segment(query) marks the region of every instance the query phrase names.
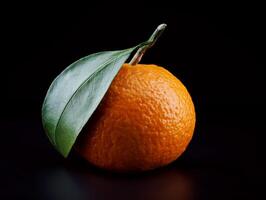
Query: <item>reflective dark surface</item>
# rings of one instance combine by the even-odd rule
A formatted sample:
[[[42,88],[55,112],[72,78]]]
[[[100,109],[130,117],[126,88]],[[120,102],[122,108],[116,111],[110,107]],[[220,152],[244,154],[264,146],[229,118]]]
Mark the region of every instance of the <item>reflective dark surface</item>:
[[[6,54],[1,65],[1,78],[3,88],[1,92],[1,133],[0,146],[1,150],[0,171],[1,178],[0,199],[76,199],[178,199],[182,200],[199,199],[261,199],[265,181],[264,147],[265,123],[265,31],[263,27],[265,14],[258,9],[241,10],[205,11],[201,10],[185,12],[174,8],[152,8],[152,13],[141,15],[132,10],[127,12],[103,10],[100,15],[97,9],[72,12],[61,9],[29,10],[20,9],[20,12],[15,12],[13,6],[9,13],[12,17],[5,17],[6,21],[2,26],[4,35],[2,47]],[[64,159],[55,151],[45,135],[41,122],[41,105],[51,81],[69,64],[81,57],[99,51],[127,48],[145,40],[157,25],[163,22],[168,23],[168,28],[153,49],[149,50],[143,59],[142,63],[154,63],[164,66],[186,85],[195,103],[197,118],[195,134],[187,150],[179,159],[168,166],[148,172],[131,174],[117,174],[97,169],[81,159],[73,152],[68,159]]]

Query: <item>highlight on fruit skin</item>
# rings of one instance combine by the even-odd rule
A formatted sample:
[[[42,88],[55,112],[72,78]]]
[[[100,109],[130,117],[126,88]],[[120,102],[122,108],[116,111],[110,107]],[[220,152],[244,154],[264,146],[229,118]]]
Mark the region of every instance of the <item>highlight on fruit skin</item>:
[[[75,147],[77,151],[81,156],[94,165],[104,169],[121,172],[126,171],[140,171],[152,169],[166,165],[177,159],[185,150],[192,138],[195,125],[195,112],[192,100],[186,88],[177,78],[164,68],[154,65],[137,64],[137,65],[124,64],[115,78],[103,99],[79,137]]]

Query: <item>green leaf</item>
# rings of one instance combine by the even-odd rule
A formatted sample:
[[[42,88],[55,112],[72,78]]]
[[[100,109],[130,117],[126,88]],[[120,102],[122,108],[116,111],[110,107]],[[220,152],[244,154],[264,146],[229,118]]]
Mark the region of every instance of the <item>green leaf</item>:
[[[142,44],[135,47],[119,51],[109,51],[97,53],[87,56],[75,62],[65,69],[52,83],[46,95],[42,109],[42,122],[47,135],[51,142],[60,153],[65,157],[67,157],[78,135],[95,110],[108,89],[111,83],[123,64],[128,58],[130,55],[136,48],[146,44]]]

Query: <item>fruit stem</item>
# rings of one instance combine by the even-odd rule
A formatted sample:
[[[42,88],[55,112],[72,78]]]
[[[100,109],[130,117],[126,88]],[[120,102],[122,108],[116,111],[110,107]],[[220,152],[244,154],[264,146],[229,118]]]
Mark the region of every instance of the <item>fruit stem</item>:
[[[140,61],[142,57],[148,49],[152,47],[161,35],[167,26],[166,24],[160,24],[153,33],[148,40],[146,45],[141,46],[137,51],[136,53],[131,60],[129,64],[134,65],[138,64]]]

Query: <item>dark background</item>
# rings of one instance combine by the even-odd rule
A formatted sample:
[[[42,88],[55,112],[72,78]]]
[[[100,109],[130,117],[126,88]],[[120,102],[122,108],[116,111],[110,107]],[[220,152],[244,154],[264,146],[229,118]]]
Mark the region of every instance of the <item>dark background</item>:
[[[1,180],[0,195],[5,199],[20,198],[31,199],[184,199],[259,199],[265,178],[263,146],[265,115],[265,20],[265,15],[259,6],[254,9],[248,6],[244,9],[240,8],[224,9],[188,10],[169,8],[109,9],[91,8],[80,5],[67,10],[60,8],[39,9],[42,7],[15,10],[10,8],[2,18],[2,39],[1,90],[1,157],[0,170]],[[168,27],[158,42],[143,58],[142,63],[151,63],[163,66],[179,78],[188,89],[194,101],[197,114],[197,122],[194,137],[187,151],[176,161],[167,167],[140,174],[114,174],[94,168],[80,159],[73,152],[69,159],[64,159],[54,150],[44,133],[41,123],[41,105],[50,83],[64,68],[76,60],[86,55],[105,50],[125,49],[146,40],[159,23],[167,23]]]

